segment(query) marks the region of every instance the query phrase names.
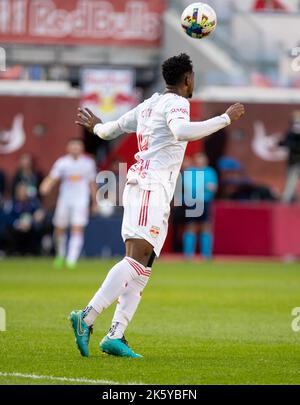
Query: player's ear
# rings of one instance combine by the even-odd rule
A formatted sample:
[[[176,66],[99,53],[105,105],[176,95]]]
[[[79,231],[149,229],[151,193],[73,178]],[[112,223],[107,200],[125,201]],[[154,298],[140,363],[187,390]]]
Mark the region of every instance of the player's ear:
[[[189,87],[191,83],[191,79],[189,74],[187,73],[186,73],[184,78],[184,82],[185,86]]]
[[[193,79],[191,74],[190,73],[186,73],[185,76],[185,85],[189,88],[191,87]]]

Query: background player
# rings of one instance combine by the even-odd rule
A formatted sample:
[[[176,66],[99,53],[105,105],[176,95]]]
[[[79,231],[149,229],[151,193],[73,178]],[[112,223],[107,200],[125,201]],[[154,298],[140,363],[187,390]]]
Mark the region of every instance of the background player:
[[[198,217],[185,218],[186,225],[183,237],[183,249],[185,257],[190,259],[194,257],[196,251],[197,239],[197,235],[200,235],[199,241],[200,251],[203,258],[208,259],[212,259],[213,246],[212,223],[212,205],[218,186],[218,177],[215,169],[209,166],[207,156],[203,153],[199,153],[194,156],[194,165],[187,168],[186,171],[191,172],[192,177],[188,179],[184,177],[184,186],[185,190],[188,190],[188,195],[195,196],[197,187],[202,187],[202,184],[197,184],[196,172],[202,172],[204,177],[203,179],[204,193],[203,197],[204,201],[203,214]]]
[[[49,194],[56,184],[60,182],[59,194],[53,221],[55,228],[54,234],[56,249],[56,257],[54,262],[55,268],[61,268],[66,260],[67,267],[72,269],[76,267],[77,261],[80,255],[84,241],[84,229],[88,222],[89,214],[90,196],[92,199],[92,212],[97,211],[96,198],[96,167],[93,159],[84,155],[84,145],[82,140],[78,138],[74,138],[69,141],[67,147],[67,155],[60,158],[55,162],[50,172],[49,176],[44,179],[40,187],[41,194],[45,196]],[[67,248],[67,229],[71,225],[71,232],[69,242]]]
[[[159,256],[167,234],[169,212],[178,176],[188,141],[198,140],[223,128],[244,115],[244,107],[240,104],[233,105],[221,116],[202,122],[190,122],[190,107],[188,99],[192,97],[194,86],[194,74],[192,62],[187,54],[181,54],[165,61],[162,68],[163,77],[166,83],[166,89],[163,94],[156,93],[151,97],[123,116],[119,120],[103,124],[101,120],[87,109],[79,111],[77,123],[105,140],[113,139],[124,133],[136,132],[139,151],[135,156],[136,162],[129,170],[123,196],[124,214],[122,228],[122,236],[126,246],[126,256],[111,269],[103,283],[84,311],[74,311],[69,315],[78,348],[83,356],[89,356],[88,344],[93,323],[100,313],[118,299],[118,303],[110,330],[100,344],[101,349],[108,354],[131,357],[141,357],[130,349],[124,337],[124,333],[138,306],[143,291],[148,281],[155,256]]]

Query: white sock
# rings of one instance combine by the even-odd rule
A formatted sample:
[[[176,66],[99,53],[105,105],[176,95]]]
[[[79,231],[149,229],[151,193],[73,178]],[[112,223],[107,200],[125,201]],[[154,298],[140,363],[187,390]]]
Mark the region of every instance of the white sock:
[[[88,305],[85,310],[88,317],[88,322],[94,323],[96,318],[103,310],[111,305],[116,299],[122,295],[129,282],[137,278],[141,275],[149,273],[144,266],[133,259],[126,256],[122,261],[118,262],[109,272],[105,280]]]
[[[65,257],[66,255],[66,233],[62,233],[64,234],[55,234],[55,243],[56,255],[60,257]]]
[[[89,327],[93,325],[95,320],[99,314],[98,313],[95,309],[90,306],[87,306],[84,310],[84,317],[83,315],[84,321]]]
[[[76,233],[71,233],[67,258],[67,262],[72,264],[77,262],[78,259],[80,255],[83,246],[84,240],[84,238],[83,233],[74,232]]]
[[[151,271],[149,267],[145,270],[150,273],[147,276],[143,275],[138,276],[137,278],[129,282],[123,293],[119,298],[115,313],[113,319],[111,327],[108,333],[109,338],[115,339],[119,339],[123,337],[125,331],[129,323],[132,319],[136,311],[141,300],[142,293],[148,282]]]

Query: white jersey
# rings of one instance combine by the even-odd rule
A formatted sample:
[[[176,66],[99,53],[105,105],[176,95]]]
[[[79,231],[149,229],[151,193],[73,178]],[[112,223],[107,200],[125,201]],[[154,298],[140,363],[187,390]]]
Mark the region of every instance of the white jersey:
[[[190,122],[190,105],[187,99],[172,93],[163,94],[155,93],[154,95],[120,118],[118,122],[121,130],[125,132],[136,132],[139,152],[135,154],[136,163],[128,170],[128,181],[137,180],[141,188],[148,190],[155,189],[158,184],[163,185],[167,192],[171,200],[174,192],[178,175],[180,171],[186,148],[188,142],[177,141],[169,128],[168,124],[174,119],[182,119]]]
[[[54,164],[50,172],[50,177],[54,179],[58,179],[61,181],[59,193],[59,201],[69,205],[73,205],[88,206],[90,199],[90,190],[89,186],[91,182],[96,180],[96,166],[94,161],[92,158],[82,155],[78,159],[74,159],[71,155],[65,155],[57,160]]]
[[[209,135],[230,124],[230,117],[226,114],[202,122],[190,123],[190,106],[188,100],[173,93],[160,94],[156,93],[152,97],[124,115],[117,121],[109,122],[105,124],[99,123],[94,128],[94,133],[101,138],[107,140],[114,139],[123,133],[129,133],[136,132],[139,151],[135,154],[136,162],[129,170],[123,196],[124,213],[122,227],[122,236],[124,241],[131,239],[141,239],[146,240],[153,246],[155,254],[159,256],[167,234],[170,205],[174,192],[179,172],[182,164],[188,140],[197,140]]]

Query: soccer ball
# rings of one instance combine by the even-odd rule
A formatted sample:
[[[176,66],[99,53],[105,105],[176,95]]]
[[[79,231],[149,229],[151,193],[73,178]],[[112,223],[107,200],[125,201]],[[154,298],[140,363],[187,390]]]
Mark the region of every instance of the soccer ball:
[[[181,21],[182,27],[188,36],[196,39],[200,39],[209,35],[213,32],[216,27],[217,23],[217,17],[215,12],[212,7],[206,4],[199,2],[190,5],[184,10],[181,17]]]

